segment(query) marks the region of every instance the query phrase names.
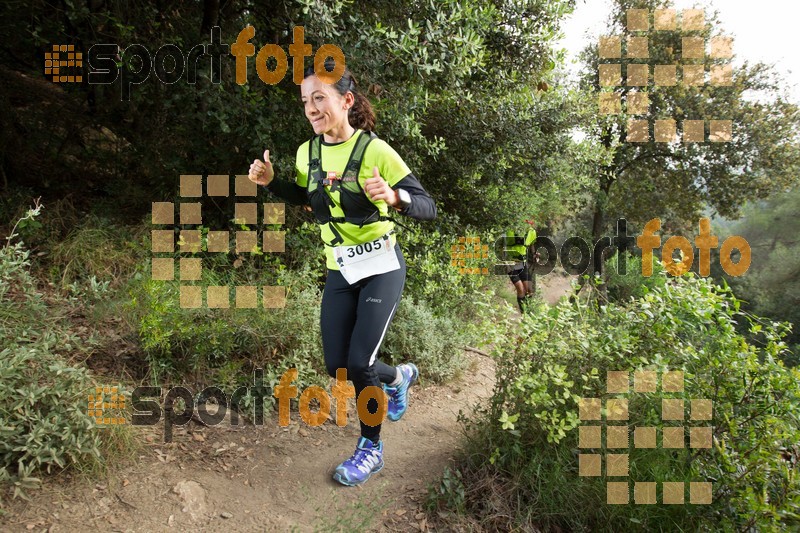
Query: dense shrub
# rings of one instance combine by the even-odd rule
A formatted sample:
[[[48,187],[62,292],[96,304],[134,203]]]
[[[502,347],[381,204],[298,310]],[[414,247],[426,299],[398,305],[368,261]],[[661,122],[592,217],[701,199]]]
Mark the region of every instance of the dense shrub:
[[[409,229],[401,229],[398,237],[404,252],[408,270],[404,298],[420,299],[425,301],[437,315],[457,316],[461,319],[471,321],[477,318],[475,303],[484,299],[483,293],[490,278],[482,275],[461,274],[456,266],[452,265],[451,248],[458,243],[458,237],[476,236],[470,228],[458,229],[461,225],[457,217],[450,215],[441,215],[436,228],[429,224],[403,220]],[[469,261],[467,266],[488,265],[492,259],[477,261]],[[488,254],[493,258],[495,253],[491,249]]]
[[[123,449],[126,436],[114,431],[98,432],[86,412],[87,394],[96,383],[85,367],[74,367],[64,358],[92,348],[70,332],[70,319],[97,307],[104,316],[123,317],[120,333],[130,332],[142,351],[153,384],[221,385],[227,391],[252,382],[252,369],[264,368],[265,385],[274,387],[285,370],[294,366],[300,371],[296,386],[327,385],[319,333],[319,310],[324,273],[316,226],[303,220],[303,214],[291,212],[286,254],[195,254],[202,259],[202,286],[275,285],[287,287],[286,307],[281,309],[185,309],[180,307],[180,282],[152,280],[149,233],[139,228],[120,229],[92,216],[63,234],[59,241],[40,235],[41,246],[47,250],[44,275],[63,281],[63,291],[52,287],[45,297],[30,272],[29,253],[19,244],[0,249],[0,429],[0,479],[16,487],[18,494],[38,483],[35,471],[74,464],[102,468],[111,447]],[[409,281],[397,315],[384,344],[382,356],[391,362],[415,361],[427,378],[440,382],[455,376],[464,369],[463,346],[476,336],[464,320],[486,296],[473,292],[486,281],[477,276],[460,276],[449,261],[450,246],[458,238],[419,227],[413,232],[404,229],[401,237],[409,267]],[[16,227],[28,234],[45,231],[32,214]],[[175,265],[188,254],[175,252]],[[252,398],[246,397],[240,407],[249,408]]]
[[[214,380],[214,375],[208,369],[222,368],[227,372],[232,361],[241,360],[251,367],[270,368],[291,364],[300,370],[300,381],[319,382],[324,371],[319,333],[319,312],[320,294],[315,281],[306,271],[292,271],[283,269],[275,276],[263,276],[266,281],[252,283],[256,286],[276,284],[287,287],[286,307],[280,309],[266,308],[192,309],[180,307],[179,282],[151,280],[149,271],[133,280],[128,289],[129,300],[125,307],[125,316],[132,329],[137,332],[139,343],[147,358],[153,381],[198,376],[198,381]],[[218,265],[216,270],[203,266],[203,285],[247,285],[241,277],[219,274],[227,271]]]
[[[642,271],[642,258],[627,253],[624,273],[619,270],[617,263],[617,252],[606,261],[605,268],[607,279],[607,285],[608,297],[612,300],[618,302],[624,302],[634,298],[639,298],[656,287],[663,287],[667,278],[659,273],[664,272],[664,268],[656,256],[652,256],[653,271],[651,276],[643,276]]]
[[[93,279],[116,283],[126,279],[131,275],[142,252],[132,241],[132,236],[127,229],[114,224],[108,220],[90,215],[70,230],[64,238],[53,243],[49,261],[52,278],[57,278],[64,285],[77,281]]]
[[[796,473],[800,435],[800,373],[781,364],[783,326],[747,315],[752,331],[761,335],[761,343],[750,343],[734,329],[740,305],[731,292],[688,274],[657,287],[625,305],[591,306],[563,302],[552,310],[542,305],[522,321],[518,336],[497,335],[497,385],[491,402],[469,427],[472,438],[461,466],[466,492],[462,498],[473,518],[487,528],[563,527],[574,531],[671,530],[774,530],[800,527],[800,487]],[[656,370],[683,370],[686,388],[680,393],[663,393],[663,397],[683,398],[687,408],[693,398],[713,400],[713,422],[694,421],[685,416],[683,426],[713,426],[713,448],[653,449],[630,449],[629,479],[641,481],[712,481],[714,501],[709,505],[688,505],[664,504],[655,505],[606,505],[605,477],[579,477],[578,467],[578,432],[580,398],[606,397],[606,371]],[[661,393],[628,393],[629,427],[661,426]],[[437,501],[453,500],[451,492],[439,490]],[[603,449],[586,453],[621,452]]]
[[[324,277],[316,227],[306,223],[287,233],[287,253],[282,256],[274,254],[252,255],[198,254],[202,259],[202,285],[278,285],[287,287],[286,307],[282,309],[185,309],[180,306],[180,282],[152,280],[148,264],[144,263],[127,288],[128,303],[124,307],[124,314],[146,357],[153,381],[194,378],[198,381],[223,381],[232,385],[240,382],[233,376],[237,371],[245,381],[251,369],[259,367],[279,378],[281,369],[298,366],[300,387],[327,381],[319,332],[320,301]],[[400,237],[408,266],[408,279],[404,295],[382,349],[382,356],[391,362],[416,361],[425,376],[437,381],[450,379],[464,368],[463,347],[469,340],[463,318],[483,296],[479,293],[468,295],[480,281],[480,276],[461,276],[448,260],[453,237],[418,229],[404,232]]]
[[[450,316],[442,315],[437,316],[429,305],[422,299],[415,303],[408,301],[401,304],[389,330],[382,348],[386,361],[396,365],[410,360],[417,365],[423,375],[437,382],[446,381],[455,377],[464,369],[466,363],[463,352],[467,337],[464,331],[464,326]]]
[[[92,462],[101,458],[101,438],[92,419],[87,416],[86,409],[87,394],[94,385],[85,368],[73,367],[45,348],[46,340],[30,344],[20,344],[0,351],[0,481],[14,484],[14,496],[24,494],[23,489],[37,487],[39,479],[33,476],[40,467],[49,471],[55,466],[63,468],[69,464]]]
[[[29,272],[29,253],[20,242],[12,244],[10,237],[7,244],[0,248],[0,482],[13,488],[14,496],[25,495],[25,490],[37,486],[39,479],[33,476],[40,469],[62,468],[68,465],[94,465],[100,460],[108,442],[97,430],[86,412],[87,394],[94,384],[86,369],[68,364],[59,353],[79,348],[81,341],[68,331],[54,302],[46,301]],[[27,212],[26,220],[31,220],[39,213],[38,209]]]

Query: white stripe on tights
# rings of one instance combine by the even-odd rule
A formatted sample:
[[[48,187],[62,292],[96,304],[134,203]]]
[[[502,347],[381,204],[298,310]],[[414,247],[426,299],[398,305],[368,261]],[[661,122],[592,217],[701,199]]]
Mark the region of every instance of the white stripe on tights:
[[[379,340],[371,356],[369,361],[368,366],[372,366],[376,359],[377,353],[385,335],[394,312],[396,307],[397,303],[395,303],[391,312],[384,327],[383,331]]]

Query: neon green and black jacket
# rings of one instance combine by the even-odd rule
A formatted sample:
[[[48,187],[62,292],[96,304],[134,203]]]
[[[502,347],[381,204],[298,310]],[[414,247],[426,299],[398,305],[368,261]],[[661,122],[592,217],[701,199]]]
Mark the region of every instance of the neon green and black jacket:
[[[517,244],[505,247],[507,251],[506,254],[509,259],[525,262],[526,258],[527,248],[534,243],[537,237],[536,229],[532,228],[528,230],[524,239],[524,244]],[[507,230],[506,236],[511,238],[515,237],[515,232],[512,230]]]
[[[334,245],[356,245],[374,240],[393,230],[394,224],[388,217],[395,212],[383,201],[372,202],[363,189],[365,181],[373,176],[373,167],[377,167],[382,178],[394,189],[405,189],[411,197],[411,204],[399,213],[420,220],[433,220],[436,215],[436,208],[433,200],[394,149],[381,139],[373,137],[365,147],[357,176],[357,184],[351,184],[363,197],[359,199],[363,205],[366,201],[372,210],[377,210],[375,221],[359,224],[352,222],[353,218],[342,206],[344,187],[337,187],[336,178],[331,184],[328,179],[318,183],[309,183],[309,176],[315,165],[321,164],[322,175],[328,176],[333,173],[338,180],[347,175],[345,171],[360,137],[370,133],[357,129],[352,137],[346,141],[338,143],[326,143],[323,138],[319,138],[319,160],[315,161],[311,158],[312,144],[317,136],[302,144],[296,152],[295,183],[273,179],[266,189],[292,204],[307,205],[318,187],[324,193],[329,206],[329,218],[334,222],[321,222],[319,216],[321,238],[325,244],[327,269],[339,270],[333,254]],[[317,216],[320,208],[312,202],[312,206]],[[396,238],[392,233],[392,244]]]

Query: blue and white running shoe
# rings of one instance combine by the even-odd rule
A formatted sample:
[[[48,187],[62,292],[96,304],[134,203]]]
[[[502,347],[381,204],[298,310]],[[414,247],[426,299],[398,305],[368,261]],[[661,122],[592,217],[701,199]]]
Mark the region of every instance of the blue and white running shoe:
[[[355,486],[363,483],[368,480],[372,473],[380,471],[384,467],[383,456],[383,440],[376,445],[369,439],[360,436],[355,453],[337,467],[333,476],[336,481],[348,486]]]
[[[399,366],[403,379],[402,383],[396,387],[392,387],[385,384],[383,386],[384,390],[388,396],[388,410],[387,417],[392,421],[398,421],[405,413],[408,407],[408,388],[417,381],[419,376],[419,372],[416,366],[412,363],[407,363]]]

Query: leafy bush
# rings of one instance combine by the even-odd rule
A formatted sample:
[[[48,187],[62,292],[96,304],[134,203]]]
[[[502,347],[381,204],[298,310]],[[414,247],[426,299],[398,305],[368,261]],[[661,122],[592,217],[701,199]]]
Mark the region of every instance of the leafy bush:
[[[642,258],[627,253],[624,275],[617,267],[618,251],[606,261],[605,270],[607,277],[607,288],[609,297],[612,301],[624,302],[634,298],[639,298],[656,287],[663,287],[667,278],[660,274],[664,271],[664,267],[655,255],[652,257],[653,269],[651,276],[643,276],[642,271]]]
[[[72,367],[56,355],[37,345],[19,345],[0,351],[0,443],[0,482],[8,482],[14,485],[14,496],[24,495],[24,490],[38,486],[38,479],[32,476],[37,469],[45,467],[49,473],[53,466],[64,467],[71,463],[83,463],[101,460],[101,438],[92,420],[86,413],[87,393],[94,384],[85,369]]]
[[[137,334],[150,367],[152,380],[206,375],[205,380],[211,377],[205,370],[217,368],[224,373],[229,373],[231,361],[242,359],[253,368],[259,367],[267,369],[292,363],[300,369],[300,380],[307,378],[313,383],[319,382],[325,374],[319,331],[319,310],[320,294],[313,279],[307,276],[306,271],[291,271],[283,269],[279,275],[278,284],[287,287],[286,307],[281,309],[211,309],[207,308],[189,309],[180,307],[180,287],[178,282],[151,280],[149,273],[140,276],[131,283],[128,289],[130,299],[125,308],[126,319]],[[231,278],[222,276],[210,268],[203,268],[203,285],[228,285]],[[271,284],[262,282],[253,285]]]
[[[203,265],[200,284],[204,286],[275,285],[287,287],[286,307],[282,309],[186,309],[180,307],[180,284],[176,281],[152,281],[148,263],[143,263],[127,288],[129,299],[123,310],[129,326],[136,334],[149,363],[152,379],[203,376],[233,384],[232,369],[239,367],[245,380],[249,369],[261,367],[268,373],[295,365],[300,369],[299,386],[318,384],[327,380],[319,333],[319,318],[323,272],[316,225],[301,222],[295,231],[287,232],[287,254],[197,254]],[[435,381],[449,379],[463,369],[462,349],[468,338],[462,333],[467,329],[461,319],[481,296],[468,297],[471,288],[481,282],[481,276],[460,276],[449,261],[450,245],[455,238],[420,229],[400,236],[409,268],[408,280],[403,298],[383,348],[386,356],[398,363],[408,360],[418,362],[423,373]],[[439,282],[448,285],[444,290],[439,288]],[[426,296],[437,299],[434,306]],[[175,254],[176,263],[183,255]]]
[[[280,309],[186,309],[180,307],[178,283],[140,279],[129,287],[131,298],[126,310],[127,319],[137,332],[141,346],[147,357],[153,379],[211,375],[205,370],[218,368],[221,373],[229,373],[232,361],[243,360],[247,368],[260,367],[279,376],[278,368],[299,367],[299,386],[326,383],[327,378],[319,333],[319,318],[321,294],[314,281],[302,273],[286,270],[281,276],[287,288],[286,308]],[[383,352],[398,363],[408,360],[416,361],[425,375],[436,381],[449,379],[463,369],[462,349],[466,342],[462,332],[463,326],[447,315],[436,316],[426,302],[409,300],[403,299],[383,346]]]
[[[488,529],[561,527],[576,531],[643,529],[648,530],[776,530],[800,526],[800,487],[796,473],[800,435],[800,373],[781,363],[783,326],[775,323],[760,324],[758,318],[739,313],[739,302],[727,288],[714,287],[709,281],[689,274],[669,281],[625,305],[611,304],[600,308],[563,302],[551,310],[542,304],[522,320],[519,336],[497,335],[497,385],[491,402],[469,426],[471,438],[461,464],[468,510]],[[578,449],[579,399],[604,397],[606,371],[682,370],[685,376],[685,391],[663,395],[683,399],[686,405],[697,398],[713,400],[713,422],[687,421],[688,426],[713,426],[713,448],[630,450],[629,479],[655,481],[712,481],[714,501],[709,505],[606,505],[606,477],[579,477]],[[629,393],[628,397],[629,427],[661,426],[661,393]],[[749,343],[734,329],[737,315],[750,321],[752,331],[761,335],[760,344]],[[621,452],[603,449],[593,453]]]
[[[443,233],[424,224],[403,221],[410,227],[402,232],[399,237],[407,265],[407,278],[403,298],[393,323],[387,334],[383,348],[388,360],[397,363],[407,360],[415,362],[423,374],[436,382],[443,382],[457,377],[467,364],[463,352],[463,346],[481,341],[481,329],[478,324],[488,310],[487,303],[495,295],[494,278],[490,275],[461,274],[451,261],[452,246],[458,243],[458,237],[476,236],[470,228],[463,229],[463,235]],[[438,223],[447,228],[460,226],[457,217],[443,215]],[[485,266],[489,264],[487,260],[473,262]]]
[[[491,279],[486,276],[460,274],[457,267],[451,264],[451,247],[458,243],[459,236],[473,236],[474,232],[467,228],[457,234],[443,232],[428,225],[404,220],[403,223],[409,226],[409,230],[401,230],[398,238],[403,249],[407,265],[407,276],[404,298],[425,300],[436,314],[456,315],[461,320],[472,320],[476,318],[474,303],[482,299],[486,284]],[[448,228],[456,228],[460,226],[457,217],[442,215],[438,225]]]
[[[465,367],[466,361],[463,355],[463,348],[466,343],[466,337],[463,331],[465,327],[458,320],[446,315],[436,316],[432,308],[422,299],[414,303],[402,300],[392,324],[387,333],[382,349],[387,363],[400,364],[406,361],[413,361],[419,368],[421,373],[436,382],[447,381],[457,376]]]
[[[29,253],[20,242],[12,244],[13,230],[6,246],[0,248],[0,482],[13,486],[13,496],[25,496],[25,490],[37,486],[39,481],[34,475],[37,470],[70,465],[96,465],[102,462],[104,450],[114,439],[103,439],[86,413],[87,392],[95,385],[85,368],[72,367],[57,352],[79,346],[80,340],[61,324],[52,302],[46,302],[29,272]],[[27,212],[25,219],[30,221],[40,212],[38,207]]]

